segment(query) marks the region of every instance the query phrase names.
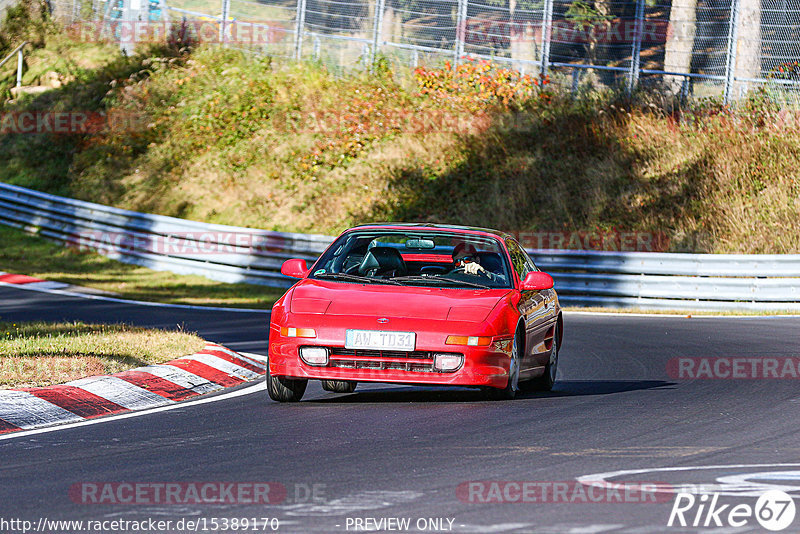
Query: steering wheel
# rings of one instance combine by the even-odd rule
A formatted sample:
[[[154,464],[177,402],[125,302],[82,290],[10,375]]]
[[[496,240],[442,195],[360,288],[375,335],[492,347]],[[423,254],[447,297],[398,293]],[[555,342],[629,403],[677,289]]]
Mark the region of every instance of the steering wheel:
[[[456,273],[461,274],[467,274],[465,266],[459,266],[461,267],[456,267],[447,274],[452,274]],[[475,275],[470,276],[475,276],[484,275],[491,280],[493,276],[487,270],[483,269],[478,271]]]
[[[357,274],[360,266],[360,262],[359,264],[356,264],[349,267],[343,271],[343,274]]]

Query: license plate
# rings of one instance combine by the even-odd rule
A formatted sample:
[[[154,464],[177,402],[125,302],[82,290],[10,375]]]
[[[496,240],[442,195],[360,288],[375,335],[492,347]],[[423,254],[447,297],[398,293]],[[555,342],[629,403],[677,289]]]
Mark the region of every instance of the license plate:
[[[354,349],[388,350],[409,351],[415,350],[415,342],[416,334],[412,332],[378,331],[364,330],[346,330],[345,348]]]

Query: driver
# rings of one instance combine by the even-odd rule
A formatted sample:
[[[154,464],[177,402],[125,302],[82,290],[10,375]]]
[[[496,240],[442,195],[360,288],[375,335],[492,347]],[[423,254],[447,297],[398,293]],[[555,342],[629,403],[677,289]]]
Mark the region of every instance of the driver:
[[[455,246],[452,252],[452,256],[454,265],[454,271],[463,269],[464,273],[472,275],[483,275],[493,281],[505,282],[505,276],[501,274],[489,271],[482,266],[479,262],[480,256],[475,246],[469,243],[463,242]]]
[[[453,249],[452,254],[454,269],[463,269],[466,274],[477,275],[482,272],[488,274],[486,270],[477,262],[477,250],[474,245],[463,242],[456,245]]]

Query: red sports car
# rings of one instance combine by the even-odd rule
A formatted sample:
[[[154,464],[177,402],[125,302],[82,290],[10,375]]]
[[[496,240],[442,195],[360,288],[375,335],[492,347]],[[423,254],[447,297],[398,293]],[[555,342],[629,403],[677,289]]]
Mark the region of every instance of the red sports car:
[[[555,381],[562,334],[562,317],[552,278],[537,267],[514,237],[494,230],[429,224],[373,224],[355,227],[341,234],[309,269],[303,259],[286,260],[281,270],[284,275],[301,279],[272,307],[269,338],[269,371],[266,379],[270,398],[283,402],[301,400],[309,379],[320,379],[325,390],[343,393],[353,392],[358,381],[483,387],[494,398],[514,399],[521,386],[530,385],[549,391]]]

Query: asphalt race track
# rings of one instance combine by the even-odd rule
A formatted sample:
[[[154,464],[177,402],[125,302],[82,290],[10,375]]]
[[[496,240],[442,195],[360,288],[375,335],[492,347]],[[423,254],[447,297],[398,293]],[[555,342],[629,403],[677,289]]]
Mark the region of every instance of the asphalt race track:
[[[486,402],[476,390],[363,385],[350,395],[329,394],[312,381],[302,403],[286,406],[269,401],[262,384],[241,386],[234,392],[253,392],[131,418],[107,419],[96,424],[0,439],[0,532],[22,532],[7,520],[94,520],[205,520],[190,531],[245,532],[241,523],[232,529],[233,518],[278,518],[278,532],[350,532],[396,525],[388,518],[409,519],[409,531],[583,533],[734,532],[729,526],[690,526],[696,513],[686,514],[688,527],[667,527],[675,496],[662,493],[623,496],[603,492],[601,502],[582,502],[573,491],[578,477],[610,473],[592,478],[676,486],[717,484],[723,502],[754,504],[764,484],[779,484],[788,492],[800,493],[800,382],[796,379],[683,379],[667,372],[669,360],[680,357],[771,358],[800,357],[800,318],[704,318],[567,315],[557,385],[551,394],[527,393],[513,402]],[[0,319],[17,321],[34,320],[122,321],[145,326],[172,327],[178,324],[235,350],[266,354],[267,314],[158,308],[92,300],[0,287]],[[287,491],[276,503],[174,504],[169,502],[97,504],[84,502],[69,489],[94,484],[206,483],[274,483]],[[540,489],[568,483],[570,498],[520,499],[521,482],[540,482]],[[754,519],[737,532],[765,532]],[[800,531],[800,516],[786,532]]]

